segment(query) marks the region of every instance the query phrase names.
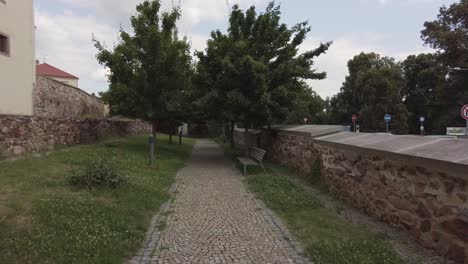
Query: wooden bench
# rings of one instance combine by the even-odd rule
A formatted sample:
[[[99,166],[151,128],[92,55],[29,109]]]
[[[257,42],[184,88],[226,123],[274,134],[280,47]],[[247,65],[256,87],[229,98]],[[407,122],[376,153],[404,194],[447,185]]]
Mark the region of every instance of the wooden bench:
[[[238,157],[238,160],[243,164],[244,168],[244,176],[246,176],[247,172],[247,166],[261,166],[266,174],[266,170],[262,162],[263,158],[266,153],[266,151],[258,148],[253,147],[255,148],[249,148],[248,155],[248,157]]]

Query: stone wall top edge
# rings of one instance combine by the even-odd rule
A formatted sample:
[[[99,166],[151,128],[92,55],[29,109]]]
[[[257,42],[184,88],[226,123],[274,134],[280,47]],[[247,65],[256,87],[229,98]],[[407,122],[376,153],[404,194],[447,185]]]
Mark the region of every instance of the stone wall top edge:
[[[468,170],[468,164],[466,164],[431,158],[401,153],[391,152],[391,151],[368,148],[363,146],[358,146],[334,142],[323,141],[317,139],[313,139],[314,143],[320,145],[331,147],[338,149],[346,150],[355,152],[360,154],[369,155],[378,155],[392,160],[396,160],[401,162],[405,164],[417,166],[451,173],[458,177],[460,177],[464,179],[468,179],[468,174],[466,173]]]
[[[57,120],[65,121],[84,122],[91,121],[96,122],[96,121],[100,122],[105,121],[119,122],[123,123],[140,122],[145,123],[147,122],[138,119],[132,120],[125,119],[119,120],[121,119],[103,118],[87,118],[83,119],[71,118],[64,118],[46,117],[38,116],[20,115],[4,114],[0,114],[0,119],[12,119],[31,120],[31,119],[38,120],[59,121]]]
[[[40,80],[38,79],[43,78],[49,81],[51,81],[55,83],[75,90],[82,93],[87,96],[96,100],[103,104],[105,103],[98,97],[92,95],[78,87],[73,86],[53,79],[46,76],[41,75],[37,75],[37,80]]]

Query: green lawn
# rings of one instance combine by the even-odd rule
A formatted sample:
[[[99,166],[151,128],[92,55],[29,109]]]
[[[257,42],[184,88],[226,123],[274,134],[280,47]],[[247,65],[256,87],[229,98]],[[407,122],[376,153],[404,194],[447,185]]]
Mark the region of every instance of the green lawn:
[[[291,170],[274,164],[266,164],[269,174],[264,174],[260,168],[250,168],[246,181],[250,190],[260,198],[283,219],[289,229],[301,242],[307,253],[316,264],[396,264],[402,262],[381,238],[372,234],[363,227],[359,227],[344,221],[333,211],[321,207],[317,199],[306,192],[290,178],[295,176]],[[239,155],[239,151],[225,146],[225,152],[228,157],[234,159]]]
[[[16,161],[0,161],[0,263],[122,263],[123,259],[135,253],[141,243],[152,216],[169,197],[167,190],[173,182],[176,171],[181,168],[191,152],[193,141],[189,139],[184,139],[184,145],[168,144],[166,136],[161,135],[157,148],[157,168],[149,168],[147,158],[147,139],[140,136],[107,140],[99,144],[77,146],[56,151],[47,156],[39,157],[30,156]],[[67,178],[75,171],[80,169],[91,160],[104,157],[110,159],[126,178],[127,184],[116,189],[101,189],[89,191],[72,187],[67,183]]]

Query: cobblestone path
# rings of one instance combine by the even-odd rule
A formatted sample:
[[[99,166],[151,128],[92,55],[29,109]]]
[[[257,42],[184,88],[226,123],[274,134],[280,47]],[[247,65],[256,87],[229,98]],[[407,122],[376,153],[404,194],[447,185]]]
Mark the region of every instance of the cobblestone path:
[[[164,224],[159,223],[161,231],[157,238],[153,237],[150,242],[156,247],[152,250],[146,248],[147,252],[152,251],[151,263],[310,263],[303,255],[301,247],[282,225],[278,218],[250,193],[246,189],[241,176],[232,163],[225,158],[221,148],[212,141],[204,140],[199,140],[196,144],[192,155],[185,167],[178,173],[176,186],[175,199],[164,214],[168,216]],[[145,262],[141,257],[139,263]]]

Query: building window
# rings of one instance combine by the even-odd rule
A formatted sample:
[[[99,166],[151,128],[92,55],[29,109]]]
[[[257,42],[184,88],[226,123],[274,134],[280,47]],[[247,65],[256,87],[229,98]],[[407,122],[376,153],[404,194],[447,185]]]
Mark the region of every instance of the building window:
[[[0,33],[0,54],[9,56],[10,54],[9,40],[8,36],[5,35]]]

